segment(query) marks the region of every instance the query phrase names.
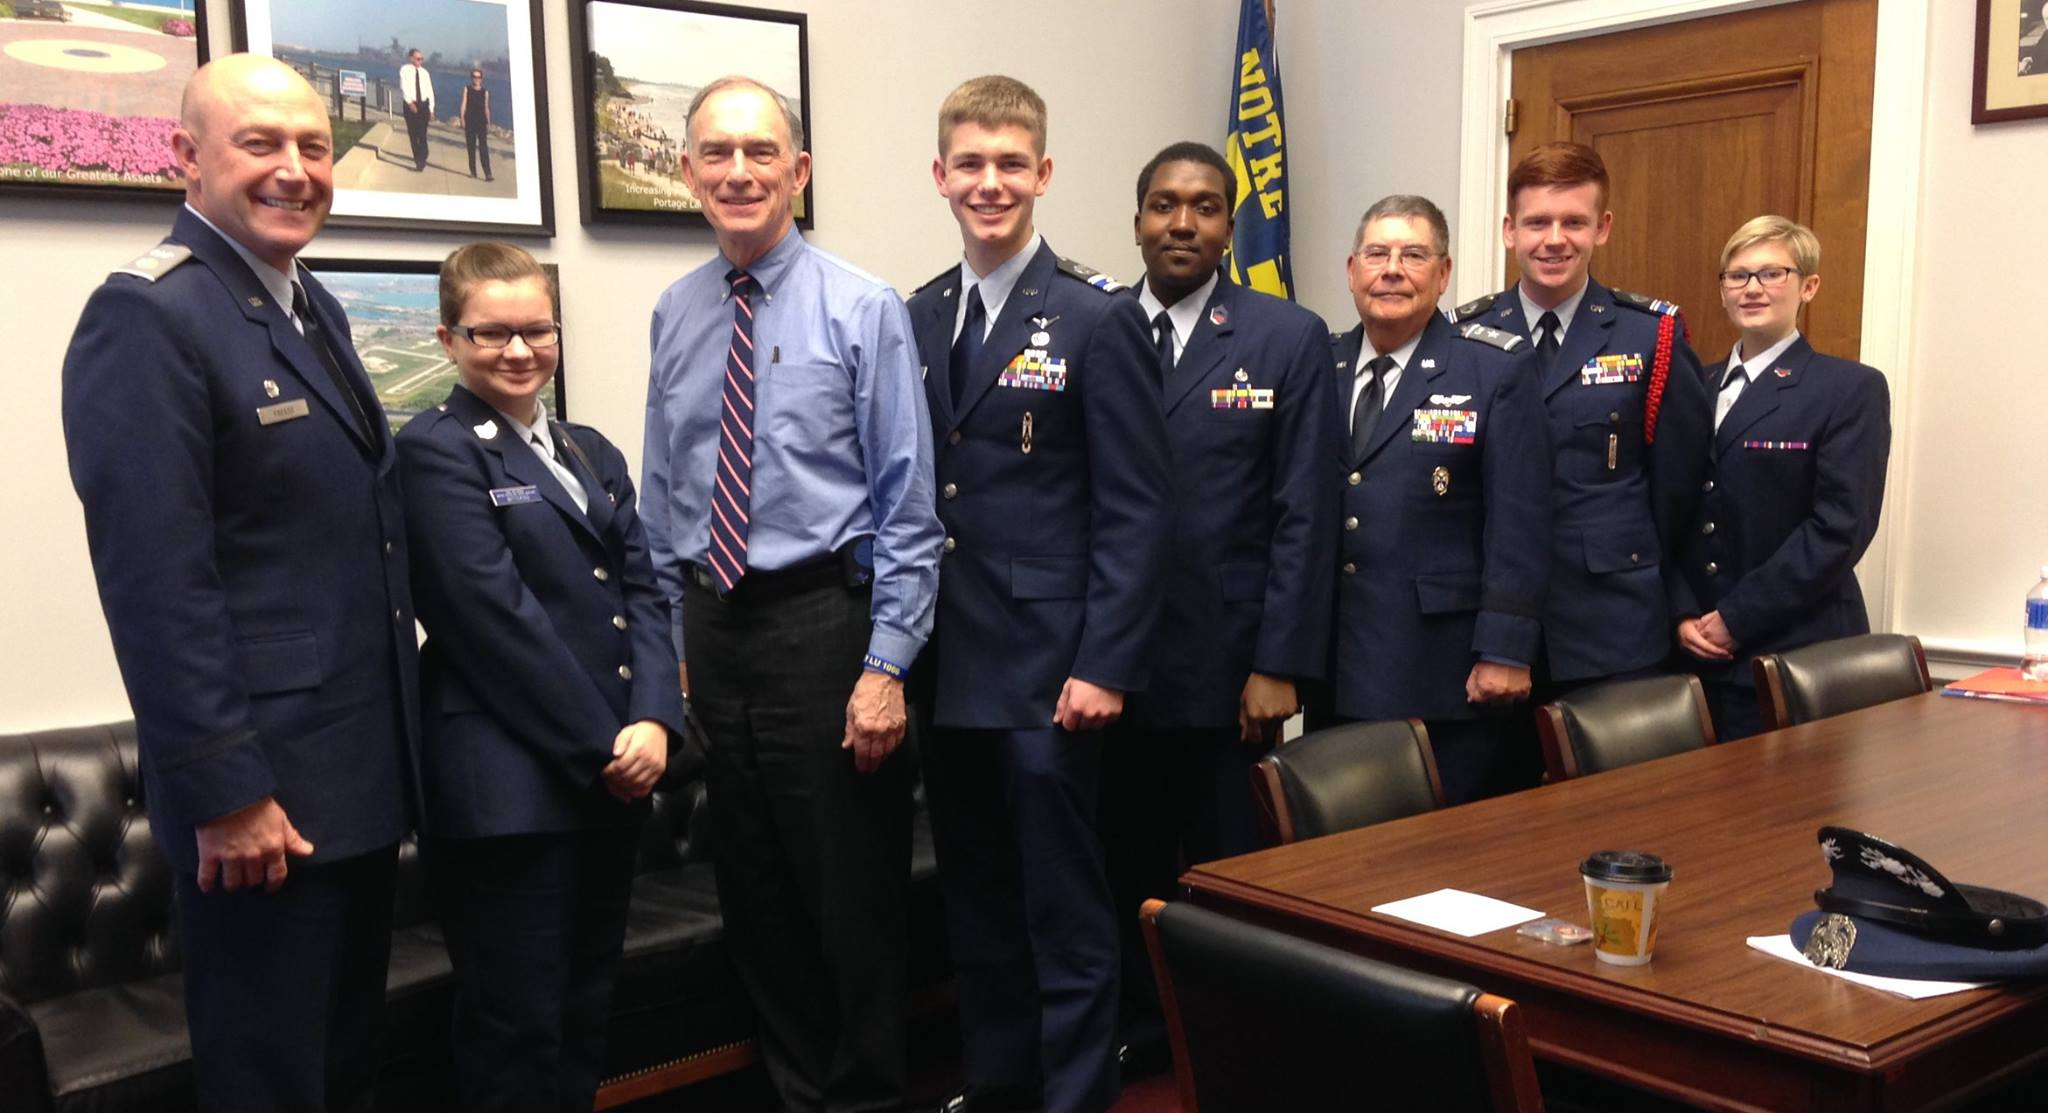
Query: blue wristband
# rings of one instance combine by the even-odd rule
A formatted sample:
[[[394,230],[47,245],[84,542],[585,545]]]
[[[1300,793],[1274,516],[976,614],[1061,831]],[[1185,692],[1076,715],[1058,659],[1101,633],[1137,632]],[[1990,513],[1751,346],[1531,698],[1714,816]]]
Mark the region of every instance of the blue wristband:
[[[870,653],[864,656],[863,663],[866,670],[880,673],[892,679],[901,680],[904,674],[904,667]]]

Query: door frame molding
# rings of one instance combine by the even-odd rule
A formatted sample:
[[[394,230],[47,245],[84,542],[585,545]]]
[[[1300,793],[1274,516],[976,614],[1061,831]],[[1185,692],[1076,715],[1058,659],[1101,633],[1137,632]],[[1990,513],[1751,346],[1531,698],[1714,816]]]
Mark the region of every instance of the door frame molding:
[[[1879,0],[1873,81],[1873,105],[1860,360],[1884,370],[1892,391],[1894,428],[1887,489],[1895,493],[1909,490],[1909,459],[1898,431],[1910,427],[1915,382],[1909,365],[1913,325],[1911,299],[1917,272],[1921,168],[1927,98],[1925,82],[1932,0]],[[1460,137],[1460,179],[1454,248],[1455,256],[1476,262],[1455,274],[1454,304],[1497,290],[1491,263],[1502,255],[1498,230],[1506,187],[1509,143],[1500,122],[1511,84],[1512,52],[1518,48],[1788,3],[1794,0],[1488,0],[1468,6],[1464,19]],[[1892,499],[1859,569],[1874,629],[1891,629],[1899,587],[1893,540],[1898,500]]]

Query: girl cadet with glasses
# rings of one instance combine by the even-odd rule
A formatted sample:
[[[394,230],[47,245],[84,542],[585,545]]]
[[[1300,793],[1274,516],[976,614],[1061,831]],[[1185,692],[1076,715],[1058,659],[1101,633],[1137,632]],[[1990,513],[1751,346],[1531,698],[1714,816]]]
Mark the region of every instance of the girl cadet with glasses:
[[[413,418],[398,436],[417,609],[428,636],[422,652],[424,855],[443,902],[443,926],[457,981],[453,1055],[464,1110],[589,1110],[601,1072],[605,1022],[625,925],[639,827],[682,717],[666,602],[657,588],[625,461],[617,449],[594,429],[552,419],[540,395],[558,369],[561,338],[551,278],[524,250],[502,243],[476,243],[456,249],[440,268],[441,342],[460,377],[444,403]]]
[[[1882,500],[1890,438],[1887,383],[1869,366],[1816,352],[1798,330],[1799,312],[1820,290],[1820,244],[1812,231],[1780,216],[1758,216],[1737,230],[1721,253],[1720,296],[1742,339],[1724,362],[1707,365],[1709,391],[1716,393],[1715,430],[1700,508],[1686,538],[1681,580],[1671,586],[1682,658],[1704,680],[1717,738],[1732,741],[1762,730],[1750,661],[1757,656],[1869,631],[1868,615],[1853,569],[1874,536]]]

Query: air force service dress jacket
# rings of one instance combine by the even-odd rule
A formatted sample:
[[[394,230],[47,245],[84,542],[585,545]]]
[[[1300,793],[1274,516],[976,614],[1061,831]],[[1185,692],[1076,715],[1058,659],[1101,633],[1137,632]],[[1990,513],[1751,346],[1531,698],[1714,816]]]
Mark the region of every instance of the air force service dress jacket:
[[[443,406],[417,415],[399,435],[419,607],[428,636],[422,656],[426,830],[442,838],[561,832],[626,822],[646,809],[624,805],[607,792],[601,776],[620,728],[643,719],[661,722],[679,739],[682,717],[667,607],[654,575],[625,460],[610,442],[590,427],[558,422],[558,459],[581,480],[589,509],[583,512],[523,438],[524,432],[459,384]]]
[[[1145,687],[1159,608],[1161,563],[1172,532],[1169,458],[1156,379],[1146,373],[1157,361],[1135,298],[1114,295],[1120,284],[1058,257],[1042,242],[1001,307],[956,407],[949,386],[948,364],[960,297],[958,265],[914,292],[909,302],[934,429],[939,518],[944,529],[937,610],[924,678],[933,722],[940,727],[1017,730],[1046,728],[1068,676],[1124,692]]]
[[[1677,305],[1610,290],[1590,280],[1551,367],[1537,370],[1554,456],[1552,482],[1552,569],[1543,616],[1544,651],[1553,681],[1583,680],[1660,667],[1672,652],[1674,621],[1665,580],[1677,578],[1679,552],[1700,496],[1712,427],[1712,407],[1696,358],[1684,341]],[[1456,309],[1453,321],[1479,323],[1527,337],[1533,330],[1514,287]],[[1654,371],[1661,351],[1668,371],[1656,395],[1654,433],[1648,434]]]
[[[1738,648],[1735,663],[1690,662],[1705,677],[1751,687],[1751,657],[1869,631],[1868,616],[1853,569],[1875,534],[1882,503],[1891,433],[1887,383],[1880,372],[1863,364],[1817,353],[1802,336],[1744,389],[1714,434],[1705,492],[1686,540],[1681,576],[1674,583],[1674,615],[1682,619],[1717,610]]]
[[[1315,314],[1288,301],[1239,286],[1225,277],[1218,280],[1175,367],[1165,375],[1162,398],[1172,459],[1175,511],[1172,552],[1165,566],[1163,615],[1153,645],[1153,674],[1148,689],[1127,708],[1127,721],[1146,727],[1230,727],[1236,725],[1240,695],[1252,671],[1297,680],[1320,679],[1326,669],[1335,567],[1338,474],[1328,464],[1337,449],[1334,375],[1325,325]]]
[[[1477,716],[1464,691],[1470,669],[1481,659],[1532,664],[1550,563],[1549,443],[1528,339],[1480,325],[1454,326],[1433,312],[1361,455],[1353,455],[1348,436],[1339,451],[1341,510],[1334,667],[1330,681],[1335,711],[1344,718],[1372,720],[1394,718],[1459,719]],[[1348,413],[1354,366],[1363,337],[1362,325],[1332,340],[1341,404]]]
[[[109,278],[90,297],[64,363],[63,413],[71,474],[85,511],[88,540],[106,618],[135,718],[152,829],[167,858],[184,870],[197,869],[194,827],[272,795],[325,863],[394,845],[412,825],[409,785],[416,784],[417,656],[397,455],[338,303],[303,269],[297,277],[371,426],[367,433],[313,348],[230,244],[190,210],[181,210],[166,243]]]

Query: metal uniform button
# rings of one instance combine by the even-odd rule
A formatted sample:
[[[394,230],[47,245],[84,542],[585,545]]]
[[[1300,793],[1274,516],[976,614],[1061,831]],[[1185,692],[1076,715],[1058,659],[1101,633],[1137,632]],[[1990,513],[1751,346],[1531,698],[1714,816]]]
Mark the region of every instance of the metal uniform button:
[[[402,610],[394,610],[394,620],[402,623],[404,619]]]
[[[1632,563],[1640,563],[1640,558],[1639,553],[1632,552],[1630,555],[1630,559]]]
[[[942,490],[943,497],[950,500],[957,496],[958,489],[956,484],[950,482],[945,484]]]
[[[393,544],[387,540],[383,545],[383,551],[384,555],[389,556],[393,554]]]
[[[622,664],[618,668],[618,674],[621,679],[630,681],[633,677],[633,673],[630,667]]]
[[[622,615],[615,615],[611,622],[615,628],[622,631],[628,628],[628,624],[626,618]]]
[[[1718,564],[1710,560],[1705,567],[1705,571],[1710,575],[1714,575],[1718,573]]]
[[[592,572],[594,578],[600,582],[607,582],[610,577],[608,570],[603,567],[595,567]]]
[[[1358,472],[1353,472],[1348,475],[1347,483],[1352,486],[1358,486],[1362,481],[1362,475]]]
[[[1703,492],[1712,492],[1716,486],[1712,479],[1707,479],[1703,485]]]
[[[949,553],[954,552],[957,546],[956,540],[952,537],[946,537],[943,543],[943,551]]]
[[[950,445],[956,445],[961,442],[962,436],[961,431],[955,430],[948,434],[947,443]]]
[[[1355,563],[1348,562],[1343,565],[1342,570],[1346,575],[1355,574],[1356,570]]]
[[[1716,523],[1712,521],[1708,521],[1702,525],[1701,531],[1703,535],[1712,535],[1716,530]]]
[[[1345,518],[1344,527],[1346,531],[1355,531],[1359,525],[1359,519],[1354,516]]]

